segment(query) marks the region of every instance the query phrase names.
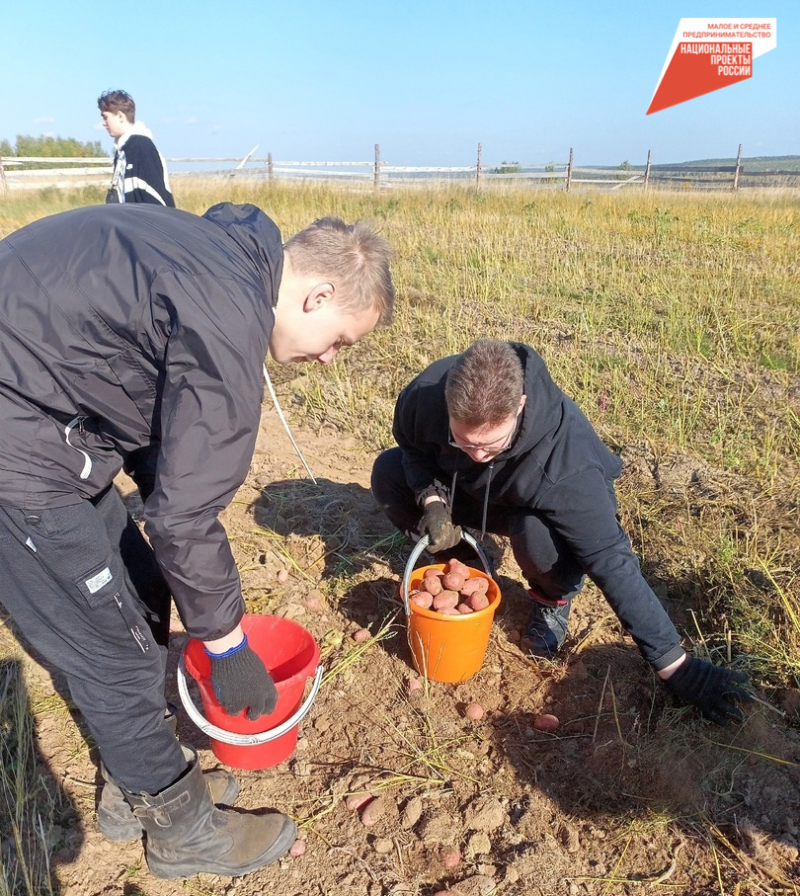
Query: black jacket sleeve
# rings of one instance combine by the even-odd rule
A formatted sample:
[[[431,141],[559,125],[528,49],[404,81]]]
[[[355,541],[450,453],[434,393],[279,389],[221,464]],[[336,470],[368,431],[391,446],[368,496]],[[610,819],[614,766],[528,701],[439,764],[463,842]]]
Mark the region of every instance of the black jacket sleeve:
[[[144,505],[145,529],[174,596],[189,635],[208,641],[226,635],[237,625],[245,611],[239,576],[223,524],[218,518],[247,476],[260,421],[262,390],[262,363],[266,347],[258,339],[258,328],[249,327],[243,317],[240,326],[221,332],[212,313],[216,295],[239,288],[236,284],[205,276],[186,276],[172,273],[160,277],[156,287],[172,298],[181,290],[190,291],[196,300],[179,302],[183,312],[173,323],[167,346],[161,409],[161,437],[153,493]]]
[[[633,638],[644,658],[657,670],[667,667],[683,655],[679,634],[664,608],[642,575],[639,562],[618,519],[608,483],[599,467],[590,466],[552,485],[539,499],[537,511],[545,515],[567,543],[586,573],[599,588],[624,627]]]
[[[422,505],[426,497],[436,494],[451,505],[450,485],[442,480],[442,472],[437,463],[438,446],[430,440],[431,418],[441,421],[442,439],[446,440],[448,429],[448,416],[446,405],[439,399],[437,390],[431,389],[426,390],[421,387],[418,380],[414,380],[401,392],[395,407],[393,427],[393,435],[402,452],[402,463],[407,483],[413,492],[418,503]],[[418,405],[421,401],[426,413],[418,414]],[[442,406],[430,408],[431,403]]]

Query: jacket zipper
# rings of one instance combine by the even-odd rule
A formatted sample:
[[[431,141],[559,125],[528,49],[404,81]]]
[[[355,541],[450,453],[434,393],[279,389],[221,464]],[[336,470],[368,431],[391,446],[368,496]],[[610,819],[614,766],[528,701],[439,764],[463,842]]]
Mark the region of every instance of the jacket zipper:
[[[86,480],[90,475],[92,468],[92,461],[89,455],[84,451],[71,443],[70,436],[76,425],[80,434],[83,435],[85,431],[83,424],[85,417],[77,416],[66,426],[64,431],[66,444],[84,456],[84,465],[80,475],[80,480]]]

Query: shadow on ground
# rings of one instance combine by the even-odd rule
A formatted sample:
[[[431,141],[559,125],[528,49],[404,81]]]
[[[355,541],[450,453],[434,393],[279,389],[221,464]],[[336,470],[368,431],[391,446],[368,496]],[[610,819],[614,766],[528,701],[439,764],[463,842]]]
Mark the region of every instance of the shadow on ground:
[[[34,893],[43,895],[59,893],[58,866],[75,860],[85,838],[80,816],[70,796],[61,784],[61,778],[42,757],[37,744],[36,723],[20,659],[0,656],[0,849],[0,869],[4,893]]]
[[[377,506],[370,491],[356,483],[339,483],[319,477],[315,483],[307,479],[285,480],[273,482],[262,488],[260,496],[250,507],[256,524],[264,530],[272,530],[284,538],[295,536],[306,538],[318,536],[324,544],[323,578],[335,574],[346,564],[350,573],[357,573],[366,569],[378,558],[382,558],[394,539],[394,532]]]

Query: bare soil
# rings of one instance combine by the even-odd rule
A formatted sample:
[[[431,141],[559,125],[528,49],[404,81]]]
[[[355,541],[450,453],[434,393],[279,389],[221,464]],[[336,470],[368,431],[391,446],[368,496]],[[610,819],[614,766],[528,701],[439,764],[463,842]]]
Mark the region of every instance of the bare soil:
[[[671,701],[592,585],[577,598],[563,659],[539,663],[523,655],[518,640],[527,616],[527,598],[506,543],[492,542],[502,596],[483,668],[470,680],[456,685],[424,681],[413,668],[399,598],[399,582],[409,550],[376,508],[367,485],[373,456],[339,433],[292,427],[318,482],[308,480],[272,409],[267,406],[249,478],[225,514],[250,612],[286,615],[308,628],[319,642],[327,678],[302,728],[294,755],[276,768],[240,772],[240,810],[277,809],[296,818],[307,851],[239,879],[200,875],[187,882],[157,880],[147,870],[142,843],[106,843],[96,828],[97,758],[76,711],[63,702],[56,682],[28,656],[24,660],[42,781],[57,808],[49,836],[53,883],[60,896],[158,896],[182,892],[211,896],[347,896],[429,896],[446,888],[462,896],[639,893],[661,889],[677,895],[797,893],[800,870],[800,706],[797,691],[758,694],[743,726],[719,729]],[[722,479],[686,456],[654,463],[645,446],[622,446],[628,465],[619,487],[627,507],[650,495],[654,506],[675,508],[672,526],[700,484],[721,494]],[[692,631],[691,609],[666,557],[649,558],[644,570],[680,627]],[[206,737],[181,712],[178,735],[198,749],[205,768],[217,763]],[[179,703],[173,669],[186,639],[176,616],[171,645],[170,699]],[[374,820],[346,807],[347,796],[366,791],[378,800]],[[561,720],[556,733],[540,732],[533,722],[543,712]],[[118,481],[134,516],[142,507],[128,480]],[[351,636],[364,626],[380,636],[361,646]],[[486,711],[478,722],[468,721],[464,708],[475,701]],[[11,634],[0,626],[0,648],[11,648]],[[461,860],[452,868],[444,861],[455,849]]]

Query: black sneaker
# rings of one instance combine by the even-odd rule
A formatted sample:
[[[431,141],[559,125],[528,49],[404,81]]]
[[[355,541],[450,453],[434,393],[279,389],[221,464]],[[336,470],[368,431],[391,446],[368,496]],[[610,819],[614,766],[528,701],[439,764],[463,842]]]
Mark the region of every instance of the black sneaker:
[[[551,658],[555,656],[563,644],[567,632],[571,601],[567,600],[560,602],[546,602],[528,590],[533,600],[533,605],[525,632],[526,646],[527,650],[534,655],[546,658]]]

